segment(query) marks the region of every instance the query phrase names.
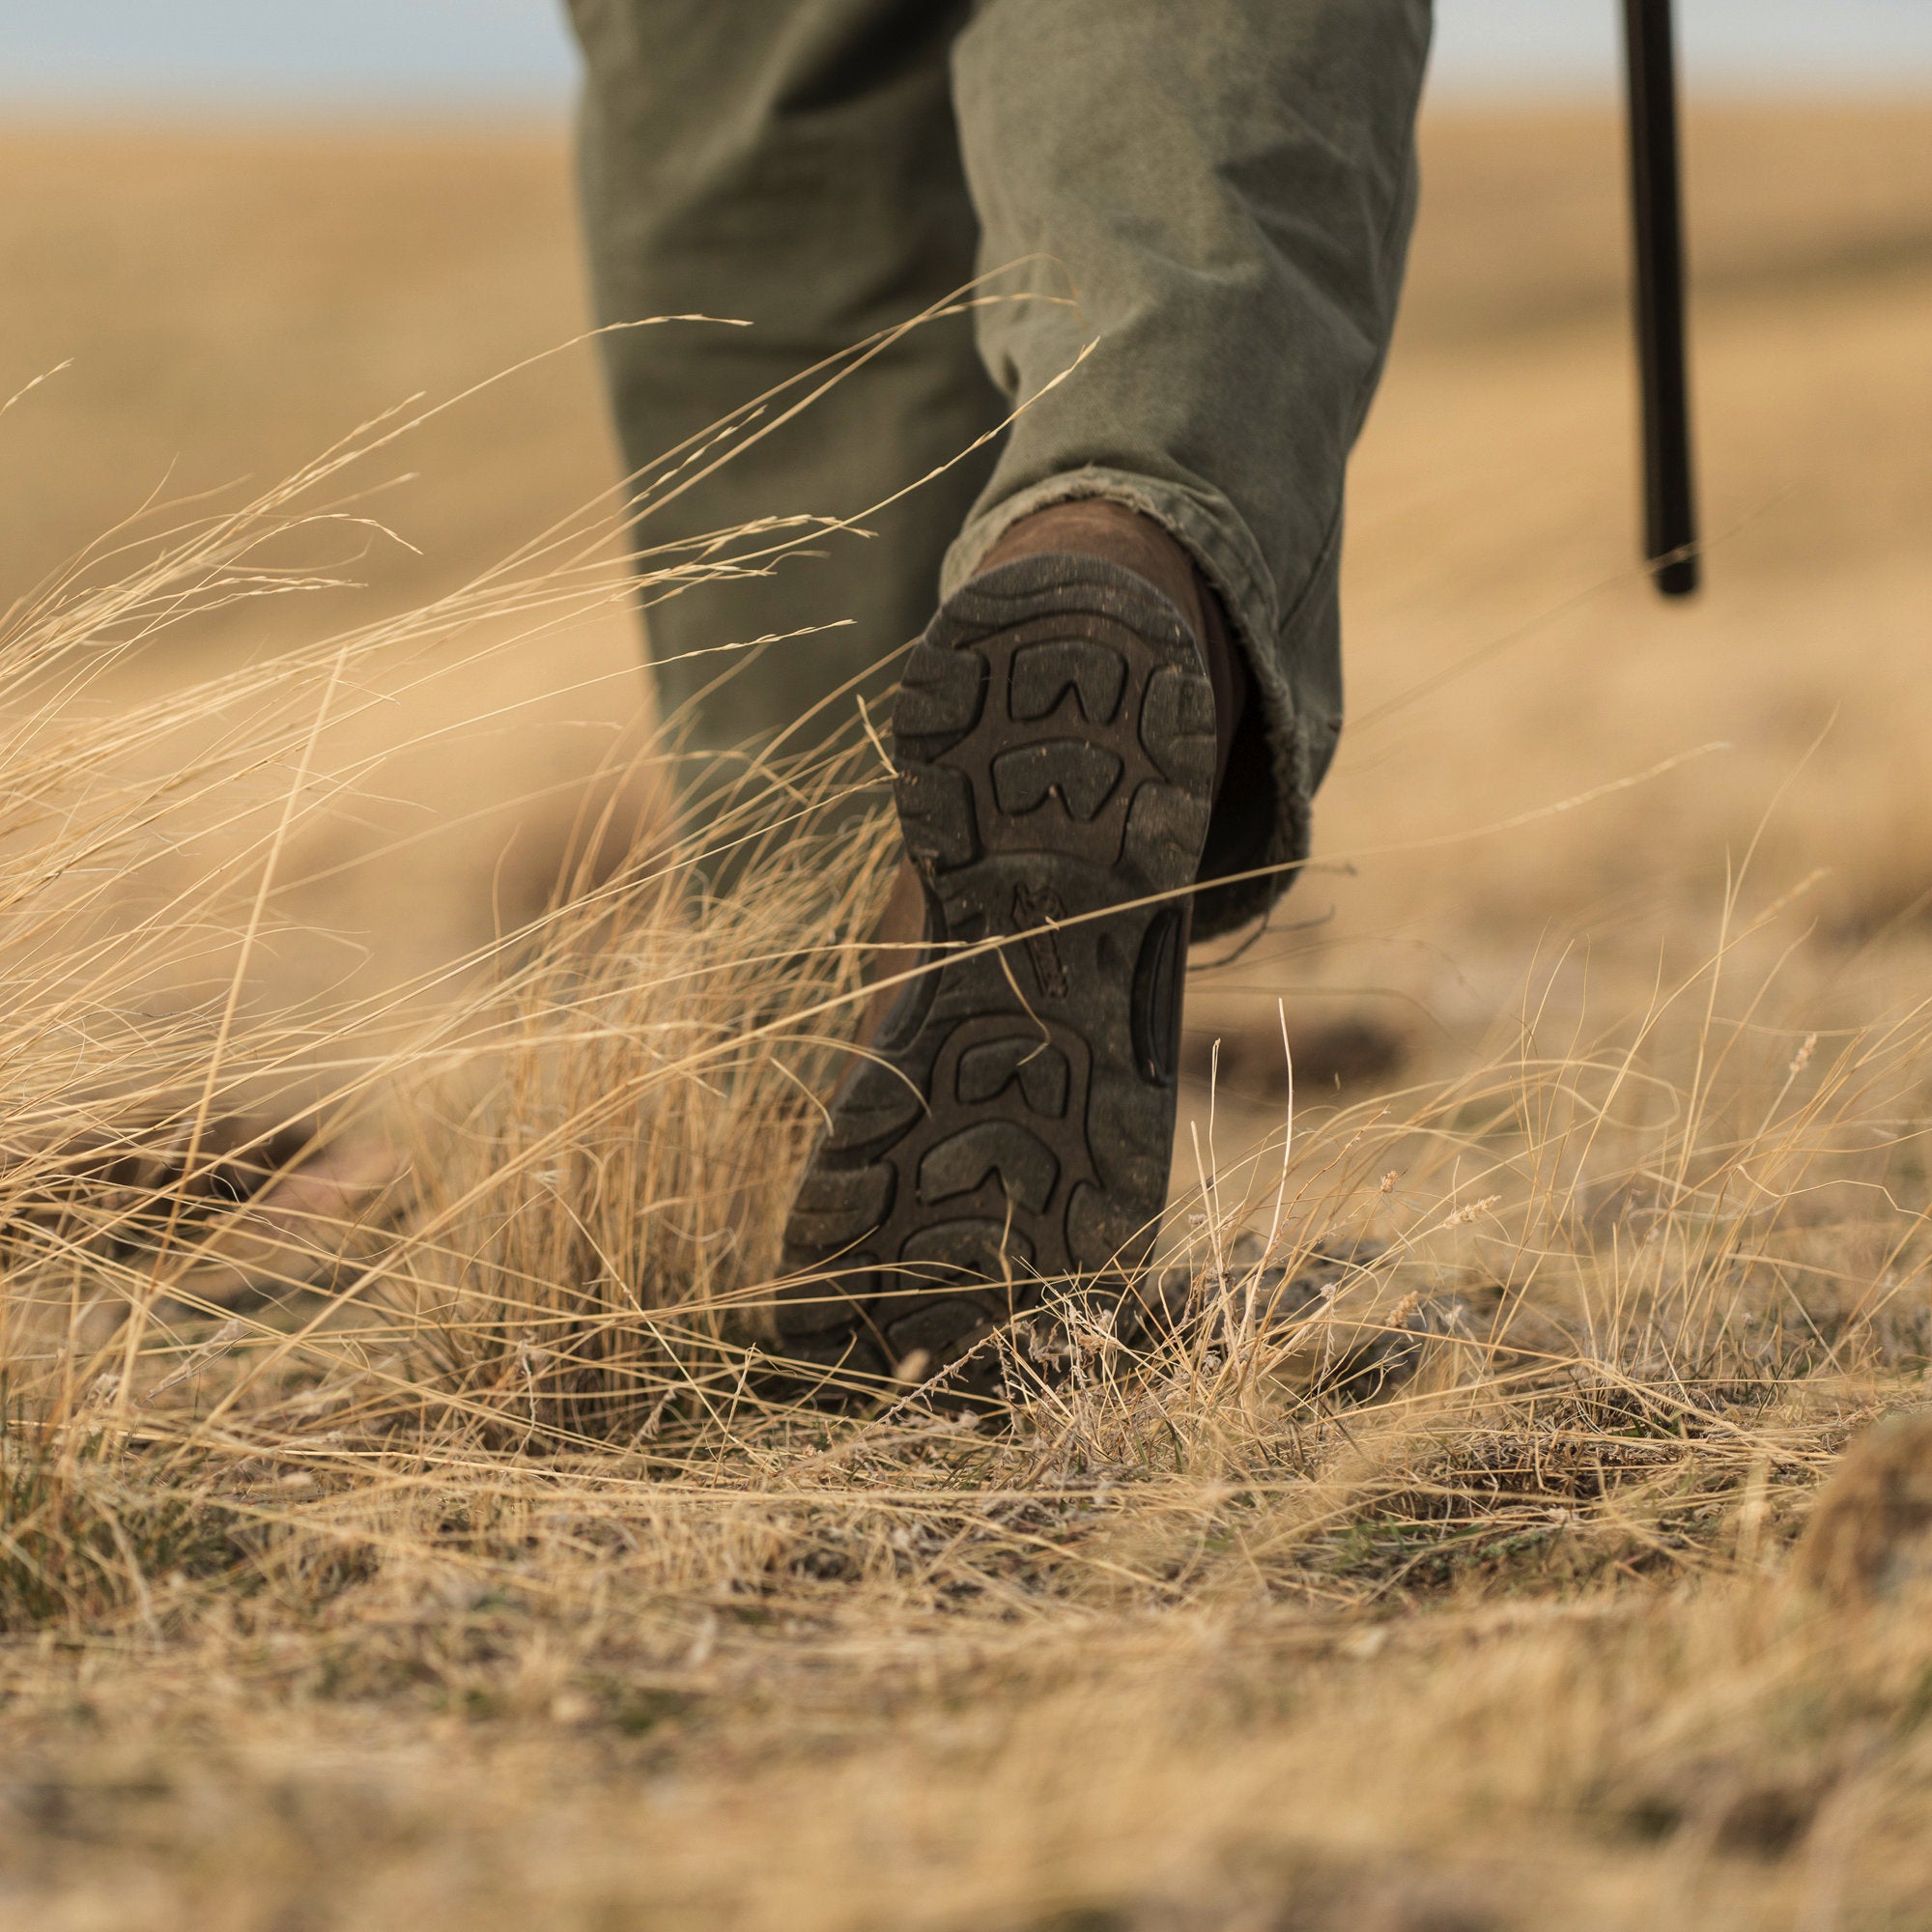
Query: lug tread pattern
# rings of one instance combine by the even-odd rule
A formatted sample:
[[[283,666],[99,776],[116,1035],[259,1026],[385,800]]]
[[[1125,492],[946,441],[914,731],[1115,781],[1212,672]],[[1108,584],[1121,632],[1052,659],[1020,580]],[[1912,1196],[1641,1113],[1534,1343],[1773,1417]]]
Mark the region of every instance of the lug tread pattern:
[[[1068,639],[1020,646],[1012,655],[1009,708],[1013,718],[1027,723],[1046,718],[1055,713],[1069,691],[1075,694],[1080,717],[1089,724],[1108,724],[1117,717],[1125,683],[1125,665],[1118,653],[1101,645]]]
[[[902,743],[930,742],[930,756],[958,740],[979,721],[985,693],[985,666],[981,659],[938,649],[923,640],[912,649],[893,712],[892,723],[895,737]]]
[[[925,1151],[918,1170],[918,1200],[929,1207],[979,1191],[995,1177],[1005,1199],[1037,1214],[1044,1211],[1058,1178],[1059,1162],[1052,1150],[1030,1129],[1009,1120],[982,1120],[947,1137]]]
[[[1149,1051],[1148,1036],[1172,1032],[1174,1013],[1141,1013],[1154,990],[1172,1006],[1179,974],[1155,968],[1176,944],[1176,905],[1137,902],[1194,883],[1209,812],[1214,752],[1212,695],[1190,631],[1171,604],[1136,574],[1089,557],[1033,556],[983,574],[947,601],[914,653],[893,721],[897,802],[907,850],[931,889],[941,952],[916,1015],[847,1087],[813,1155],[786,1234],[785,1266],[805,1278],[778,1306],[783,1351],[809,1341],[814,1364],[849,1344],[847,1365],[866,1375],[920,1351],[943,1364],[1039,1299],[1047,1284],[1079,1281],[1115,1289],[1150,1251],[1166,1194],[1176,1102],[1170,1056]],[[826,1312],[827,1283],[847,1292],[841,1325]],[[1012,942],[964,958],[944,952],[985,939]]]
[[[915,866],[927,876],[969,864],[980,852],[972,781],[966,773],[930,763],[915,762],[902,765],[895,776],[895,795],[906,849]]]
[[[900,1137],[925,1110],[923,1095],[896,1069],[877,1059],[858,1066],[841,1094],[828,1144],[843,1152],[865,1151]]]
[[[1033,1113],[1057,1120],[1065,1116],[1071,1074],[1065,1054],[1033,1037],[1018,1034],[969,1048],[959,1059],[954,1092],[957,1099],[971,1107],[997,1099],[1017,1080],[1026,1104]]]
[[[1105,749],[1076,740],[1059,739],[1021,747],[999,754],[991,763],[995,801],[1001,812],[1010,816],[1028,813],[1039,808],[1053,794],[1071,818],[1083,823],[1093,820],[1118,784],[1123,769],[1122,758]]]

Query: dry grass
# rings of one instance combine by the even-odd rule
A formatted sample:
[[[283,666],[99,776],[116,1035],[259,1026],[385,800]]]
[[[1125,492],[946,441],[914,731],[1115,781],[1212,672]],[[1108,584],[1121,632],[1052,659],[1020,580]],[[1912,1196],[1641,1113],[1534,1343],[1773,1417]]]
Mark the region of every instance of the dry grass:
[[[1864,524],[1797,562],[1758,484],[1719,465],[1713,492],[1758,516],[1718,563],[1738,584],[1674,630],[1613,574],[1623,531],[1559,444],[1617,406],[1607,318],[1534,288],[1503,356],[1423,305],[1360,467],[1358,560],[1389,569],[1358,605],[1360,745],[1336,778],[1322,872],[1294,900],[1334,926],[1278,935],[1202,984],[1196,1024],[1225,1041],[1226,1080],[1186,1106],[1167,1265],[1199,1285],[1193,1318],[1131,1351],[1074,1309],[1062,1368],[1014,1343],[1012,1415],[975,1424],[908,1391],[855,1414],[776,1404],[755,1369],[778,1221],[848,1012],[887,850],[804,809],[876,781],[867,752],[749,785],[735,886],[698,892],[690,836],[631,833],[660,751],[591,750],[529,893],[442,959],[373,978],[285,966],[316,923],[302,885],[356,819],[394,694],[489,675],[510,650],[602,625],[621,589],[595,522],[259,665],[201,645],[185,678],[154,672],[155,639],[220,632],[293,583],[349,473],[321,469],[238,513],[184,514],[12,612],[0,639],[7,755],[0,1297],[0,1922],[56,1928],[733,1925],[1055,1929],[1921,1925],[1932,1779],[1926,1432],[1917,1416],[1932,1353],[1926,1146],[1932,1078],[1913,765],[1872,772],[1922,721],[1922,559]],[[1892,427],[1806,452],[1842,496],[1918,489],[1906,353],[1928,285],[1881,249],[1804,298],[1837,329],[1840,413],[1878,415],[1844,371],[1899,371]],[[1711,321],[1713,412],[1782,351],[1790,288],[1753,270]],[[1459,526],[1456,424],[1512,395],[1518,456],[1545,478]],[[1890,689],[1850,681],[1824,609],[1852,613]],[[388,921],[421,877],[402,844],[370,903]],[[1723,735],[1738,751],[1621,782]],[[1276,999],[1303,1069],[1290,1113]],[[1826,405],[1792,377],[1787,424]]]
[[[15,1883],[37,1922],[158,1924],[307,1914],[317,1923],[1175,1924],[1758,1922],[1793,1890],[1871,1922],[1913,1922],[1926,1790],[1922,1435],[1901,1437],[1809,1561],[1810,1595],[1779,1580],[1819,1475],[1863,1422],[1916,1399],[1932,1350],[1921,1219],[1925,1017],[1795,1045],[1742,974],[1735,1003],[1713,968],[1591,1041],[1521,1028],[1513,1053],[1444,1087],[1381,1097],[1221,1167],[1180,1210],[1208,1313],[1142,1356],[1078,1335],[1071,1375],[1043,1378],[1020,1346],[1014,1415],[976,1427],[917,1396],[854,1417],[773,1406],[743,1375],[750,1331],[731,1313],[771,1273],[775,1218],[810,1108],[715,996],[755,986],[775,1041],[838,982],[865,890],[817,916],[818,951],[775,961],[749,908],[668,903],[658,867],[602,889],[598,939],[569,919],[513,980],[503,1039],[480,1001],[445,1131],[426,1133],[416,1188],[327,1292],[270,1276],[217,1309],[169,1262],[166,1184],[102,1233],[68,1194],[58,1243],[18,1163],[1,1588]],[[1367,1334],[1411,1338],[1382,1376],[1347,1376]],[[1286,1271],[1313,1276],[1286,1323],[1256,1320]],[[76,1313],[106,1301],[138,1312],[95,1341]]]

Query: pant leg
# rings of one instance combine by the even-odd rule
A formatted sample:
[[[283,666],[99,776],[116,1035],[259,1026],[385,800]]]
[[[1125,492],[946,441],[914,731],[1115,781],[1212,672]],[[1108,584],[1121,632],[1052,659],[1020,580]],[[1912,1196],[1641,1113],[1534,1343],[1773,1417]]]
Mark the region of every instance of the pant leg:
[[[955,588],[1009,522],[1046,503],[1084,494],[1118,497],[1159,519],[1190,550],[1223,595],[1252,670],[1264,740],[1251,783],[1228,786],[1209,840],[1210,874],[1305,858],[1310,798],[1330,761],[1341,723],[1338,569],[1345,465],[1383,364],[1414,206],[1413,124],[1431,31],[1427,0],[981,0],[954,50],[954,100],[986,270],[1038,256],[1005,284],[1076,297],[1077,309],[1032,301],[980,312],[980,353],[1009,396],[1040,398],[1021,414],[945,569],[946,588]],[[1196,931],[1222,929],[1264,908],[1286,875],[1198,895]],[[1087,359],[1059,386],[1039,394],[1092,342]]]
[[[963,181],[948,74],[949,48],[965,17],[965,0],[569,0],[588,67],[580,118],[580,178],[597,318],[606,323],[687,312],[750,320],[750,329],[683,323],[614,332],[602,341],[624,461],[635,469],[806,367],[940,300],[973,276],[977,225]],[[647,597],[648,642],[664,714],[686,710],[695,783],[705,788],[705,763],[794,724],[813,704],[918,634],[934,608],[941,558],[992,468],[990,448],[867,523],[875,537],[835,532],[760,579]],[[799,416],[639,524],[636,539],[646,547],[777,515],[852,516],[952,458],[999,422],[1003,410],[963,317],[925,325]],[[716,647],[845,619],[850,627],[769,646],[715,690],[721,671],[744,656]],[[807,735],[851,722],[857,707],[846,699]],[[891,670],[866,687],[873,697],[891,687]]]

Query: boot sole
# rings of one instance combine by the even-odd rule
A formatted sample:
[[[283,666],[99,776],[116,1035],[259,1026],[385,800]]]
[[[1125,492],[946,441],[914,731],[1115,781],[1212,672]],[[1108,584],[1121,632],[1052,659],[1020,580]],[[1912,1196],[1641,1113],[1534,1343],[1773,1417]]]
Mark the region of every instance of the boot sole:
[[[776,1308],[781,1353],[862,1388],[921,1356],[933,1370],[973,1351],[967,1381],[986,1385],[993,1350],[978,1346],[989,1331],[1065,1285],[1117,1297],[1151,1250],[1166,1198],[1175,1119],[1179,1016],[1190,904],[1180,894],[1196,880],[1210,810],[1215,753],[1213,695],[1189,628],[1173,605],[1136,573],[1090,557],[1043,554],[985,572],[946,602],[911,655],[893,719],[896,804],[906,848],[927,890],[928,959],[832,1107],[784,1233],[787,1284]]]

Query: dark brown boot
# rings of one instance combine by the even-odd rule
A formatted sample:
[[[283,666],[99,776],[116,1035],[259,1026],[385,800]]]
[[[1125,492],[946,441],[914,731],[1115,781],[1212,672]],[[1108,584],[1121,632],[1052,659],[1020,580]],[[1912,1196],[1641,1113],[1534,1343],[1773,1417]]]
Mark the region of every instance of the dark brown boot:
[[[961,1385],[991,1393],[996,1362],[984,1340],[994,1326],[1065,1291],[1113,1299],[1149,1255],[1165,1200],[1174,1128],[1179,1021],[1190,905],[1216,786],[1244,690],[1218,605],[1184,551],[1159,526],[1118,504],[1087,499],[1039,512],[1008,531],[977,575],[943,606],[910,659],[893,721],[897,804],[906,848],[923,892],[931,966],[900,995],[832,1108],[832,1124],[814,1151],[786,1230],[787,1285],[777,1311],[782,1352],[855,1391],[961,1362]]]

